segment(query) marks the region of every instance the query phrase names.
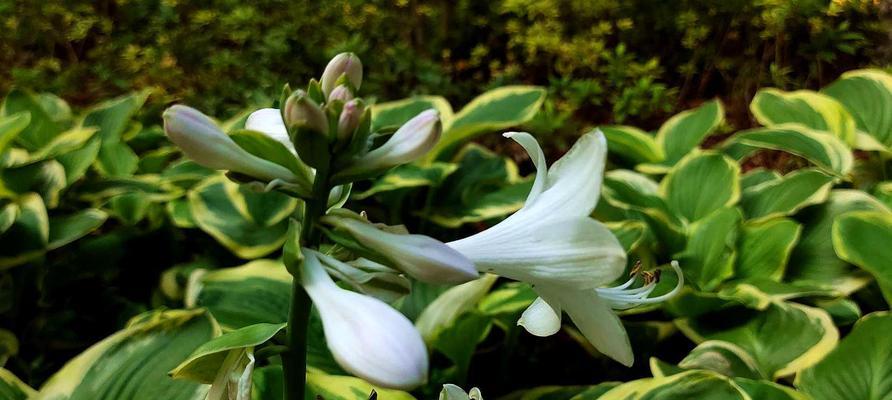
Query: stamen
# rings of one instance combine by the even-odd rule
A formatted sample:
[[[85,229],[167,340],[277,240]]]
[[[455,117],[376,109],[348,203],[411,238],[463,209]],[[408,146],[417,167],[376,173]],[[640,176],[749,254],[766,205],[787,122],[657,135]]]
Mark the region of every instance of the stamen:
[[[678,278],[676,286],[668,293],[653,298],[647,297],[655,290],[656,285],[660,278],[660,271],[641,273],[644,277],[644,285],[640,287],[632,289],[627,289],[635,280],[639,271],[633,270],[635,273],[630,280],[618,286],[607,288],[596,288],[597,293],[609,303],[611,307],[617,310],[623,310],[633,308],[640,305],[658,303],[669,299],[678,293],[684,285],[684,280],[682,272],[677,261],[672,261],[670,265]]]

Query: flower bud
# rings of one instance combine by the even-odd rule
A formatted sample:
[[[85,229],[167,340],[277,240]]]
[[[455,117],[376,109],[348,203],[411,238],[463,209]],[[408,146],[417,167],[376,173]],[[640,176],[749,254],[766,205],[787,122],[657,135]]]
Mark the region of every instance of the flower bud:
[[[253,155],[237,145],[231,138],[222,131],[212,119],[193,108],[181,105],[174,105],[163,112],[164,128],[165,132],[172,142],[178,146],[186,156],[199,164],[212,169],[228,170],[251,176],[266,181],[278,179],[288,182],[297,182],[298,178],[285,167]]]
[[[299,280],[318,310],[321,318],[327,345],[338,364],[347,371],[372,383],[383,387],[407,390],[414,389],[427,381],[428,363],[427,349],[419,333],[406,317],[380,300],[340,288],[325,271],[319,259],[319,253],[310,249],[302,249],[305,257]]]
[[[360,244],[387,259],[393,267],[421,281],[432,283],[449,284],[460,284],[478,278],[478,274],[472,262],[461,254],[441,242],[427,236],[415,234],[402,234],[390,232],[381,229],[365,221],[356,218],[331,215],[322,218],[322,222],[326,223],[346,231]]]
[[[329,94],[328,99],[328,103],[333,101],[338,100],[345,102],[352,100],[354,97],[352,93],[348,87],[344,85],[339,85]]]
[[[307,95],[307,93],[301,90],[297,90],[287,99],[285,105],[284,118],[286,126],[290,129],[297,128],[306,128],[327,136],[329,129],[329,123],[324,111],[311,99]]]
[[[331,60],[327,65],[321,77],[321,87],[324,94],[328,97],[339,83],[338,81],[343,75],[346,80],[355,90],[359,90],[362,80],[362,64],[358,57],[352,53],[340,53]]]
[[[344,142],[348,142],[359,125],[364,111],[364,108],[359,100],[350,100],[344,104],[343,108],[339,117],[337,132],[338,140]]]
[[[335,175],[335,181],[347,181],[351,178],[363,176],[388,169],[392,167],[410,162],[422,156],[432,149],[440,139],[441,125],[438,112],[432,108],[422,112],[404,124],[390,137],[386,143],[364,155]]]

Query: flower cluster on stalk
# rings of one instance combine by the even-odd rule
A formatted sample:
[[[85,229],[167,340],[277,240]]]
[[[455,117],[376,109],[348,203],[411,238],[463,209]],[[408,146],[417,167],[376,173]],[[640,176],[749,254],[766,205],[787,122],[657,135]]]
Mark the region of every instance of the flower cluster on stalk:
[[[522,208],[498,224],[469,237],[446,244],[428,236],[408,233],[405,228],[372,223],[366,216],[341,208],[353,182],[378,176],[393,167],[416,160],[432,149],[441,137],[439,113],[431,108],[418,114],[399,127],[372,132],[371,109],[357,94],[362,82],[362,65],[356,56],[347,52],[332,59],[318,81],[312,80],[305,90],[284,89],[278,108],[257,109],[246,119],[244,129],[262,134],[266,139],[249,147],[232,139],[213,119],[187,106],[175,105],[164,112],[165,133],[191,160],[209,168],[227,171],[231,179],[286,193],[312,203],[320,185],[325,188],[322,214],[312,229],[319,229],[327,240],[323,243],[304,243],[296,251],[301,265],[291,272],[305,289],[320,314],[328,346],[337,362],[347,371],[383,387],[412,389],[427,381],[429,351],[411,321],[387,303],[386,291],[349,278],[358,275],[382,277],[383,282],[397,285],[398,277],[407,276],[422,282],[458,284],[477,279],[482,272],[530,283],[540,297],[524,312],[518,323],[535,336],[555,334],[561,327],[561,315],[565,312],[596,349],[625,365],[631,365],[633,357],[626,332],[614,311],[665,299],[682,287],[680,270],[674,265],[680,284],[670,293],[652,299],[653,281],[634,289],[635,278],[616,287],[605,287],[619,278],[627,266],[625,251],[610,230],[590,216],[599,198],[607,148],[604,136],[597,130],[584,134],[563,157],[549,168],[538,142],[529,133],[513,132],[504,134],[527,150],[537,170],[533,186]],[[355,290],[343,289],[333,278],[343,281]]]

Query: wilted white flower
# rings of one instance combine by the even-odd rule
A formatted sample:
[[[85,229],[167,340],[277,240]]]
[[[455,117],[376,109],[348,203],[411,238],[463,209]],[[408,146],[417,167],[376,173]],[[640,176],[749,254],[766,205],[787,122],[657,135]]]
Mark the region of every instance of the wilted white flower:
[[[266,181],[279,180],[292,183],[304,183],[304,181],[287,168],[251,154],[236,144],[212,119],[195,109],[181,105],[174,105],[166,110],[163,114],[165,132],[172,142],[178,146],[187,157],[208,168],[233,171],[254,177]]]
[[[327,215],[320,221],[338,228],[350,234],[354,239],[365,247],[387,258],[395,268],[419,280],[432,283],[451,284],[463,283],[477,278],[478,274],[472,262],[465,256],[441,242],[425,235],[394,233],[382,230],[372,224],[357,218],[346,216]]]
[[[372,383],[384,387],[409,390],[427,382],[428,360],[427,350],[421,336],[406,317],[380,300],[340,288],[325,271],[319,259],[319,253],[310,249],[303,249],[304,261],[300,276],[301,282],[320,314],[328,347],[337,362],[347,371]]]
[[[472,260],[479,270],[530,283],[540,297],[524,313],[519,323],[534,335],[547,336],[560,330],[560,316],[562,311],[567,313],[589,342],[601,352],[626,365],[632,365],[633,355],[625,329],[613,310],[664,299],[646,299],[653,287],[626,290],[629,285],[608,289],[600,288],[616,280],[624,271],[626,263],[625,251],[611,232],[602,224],[589,217],[596,205],[600,192],[606,156],[606,141],[602,133],[596,130],[581,137],[571,149],[549,169],[546,165],[544,154],[535,139],[527,133],[512,132],[504,135],[519,143],[529,153],[537,171],[533,186],[522,209],[491,228],[469,237],[447,244]]]
[[[441,124],[438,111],[430,109],[420,113],[404,124],[381,146],[370,151],[353,162],[343,170],[337,173],[334,178],[343,180],[347,177],[363,175],[372,172],[382,171],[392,167],[407,163],[419,158],[432,149],[439,140],[441,131]]]

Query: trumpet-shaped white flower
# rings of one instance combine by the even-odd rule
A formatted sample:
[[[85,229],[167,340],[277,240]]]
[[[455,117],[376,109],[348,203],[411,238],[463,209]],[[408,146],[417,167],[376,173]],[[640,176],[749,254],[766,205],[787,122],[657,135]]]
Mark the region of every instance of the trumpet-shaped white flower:
[[[297,154],[292,141],[289,136],[279,109],[269,108],[265,108],[256,111],[250,114],[245,122],[245,128],[251,130],[263,133],[281,143],[293,154]]]
[[[419,280],[432,283],[459,284],[478,278],[478,274],[472,262],[465,256],[441,242],[427,236],[415,234],[403,234],[388,232],[360,219],[341,216],[329,215],[322,218],[321,221],[346,231],[358,242],[369,249],[387,258],[399,270]]]
[[[208,168],[233,171],[268,181],[278,180],[294,183],[304,183],[293,172],[282,166],[261,158],[249,153],[236,144],[227,134],[223,132],[213,120],[199,111],[183,105],[174,105],[166,110],[163,114],[165,133],[183,152],[187,157]]]
[[[566,312],[589,342],[601,352],[625,365],[631,365],[634,359],[625,329],[613,310],[661,300],[674,294],[681,286],[661,298],[647,299],[654,287],[627,289],[632,283],[608,289],[601,288],[619,277],[626,265],[625,251],[615,237],[605,226],[589,217],[596,205],[600,192],[606,157],[606,141],[602,133],[596,130],[581,137],[568,153],[548,169],[544,155],[535,139],[527,133],[510,132],[504,135],[519,143],[529,153],[537,171],[534,183],[522,209],[486,231],[447,244],[472,260],[480,271],[491,272],[513,279],[531,283],[540,297],[523,314],[518,323],[531,333],[538,336],[549,336],[560,330],[561,312]]]
[[[310,249],[303,249],[305,259],[300,277],[301,283],[319,311],[328,347],[337,362],[347,371],[372,383],[383,387],[410,390],[427,382],[428,360],[427,350],[420,334],[406,317],[380,300],[340,288],[325,271],[319,259],[322,254]]]

